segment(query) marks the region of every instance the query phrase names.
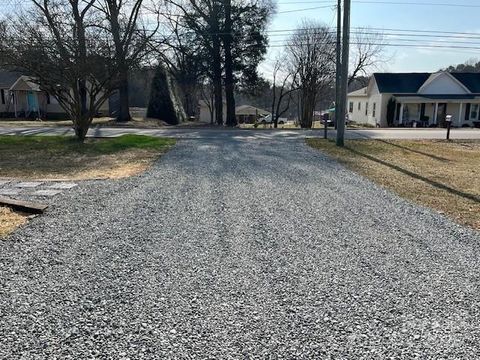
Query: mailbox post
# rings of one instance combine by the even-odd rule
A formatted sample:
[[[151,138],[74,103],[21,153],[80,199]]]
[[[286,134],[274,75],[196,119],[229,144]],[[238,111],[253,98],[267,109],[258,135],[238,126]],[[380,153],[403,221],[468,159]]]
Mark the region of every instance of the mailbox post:
[[[450,135],[452,120],[452,115],[448,115],[446,116],[447,132],[447,140],[450,140]]]

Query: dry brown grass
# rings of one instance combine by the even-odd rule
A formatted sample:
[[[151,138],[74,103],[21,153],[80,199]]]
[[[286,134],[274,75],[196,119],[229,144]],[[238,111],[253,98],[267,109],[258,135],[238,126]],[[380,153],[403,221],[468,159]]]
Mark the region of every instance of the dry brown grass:
[[[350,168],[381,185],[412,201],[432,208],[451,217],[460,223],[480,230],[480,141],[448,141],[360,140],[354,140],[348,141],[344,149],[336,147],[332,141],[316,139],[307,139],[308,144],[329,154]]]
[[[12,210],[6,207],[0,207],[0,238],[2,238],[9,234],[19,226],[25,224],[27,220],[27,216],[17,213],[13,212]]]
[[[24,153],[13,158],[3,157],[0,160],[0,166],[2,177],[22,179],[80,180],[97,179],[118,179],[137,175],[147,170],[159,156],[159,152],[140,150],[137,149],[133,150],[127,150],[114,154],[92,156],[88,155],[78,156],[74,154],[63,154],[54,158]]]
[[[146,170],[158,157],[164,153],[176,142],[172,139],[163,139],[129,135],[123,137],[108,139],[88,139],[85,144],[80,144],[69,138],[55,137],[0,137],[0,173],[3,178],[35,179],[53,179],[78,180],[104,178],[116,179],[136,175]]]

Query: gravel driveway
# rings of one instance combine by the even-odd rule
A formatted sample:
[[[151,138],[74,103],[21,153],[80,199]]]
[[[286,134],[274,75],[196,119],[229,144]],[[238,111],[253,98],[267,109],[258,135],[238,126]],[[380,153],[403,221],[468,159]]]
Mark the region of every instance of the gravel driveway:
[[[242,359],[265,358],[405,359],[476,358],[480,351],[479,234],[456,225],[433,212],[407,203],[305,146],[302,139],[244,134],[211,138],[184,139],[143,176],[119,181],[82,183],[74,190],[61,195],[51,211],[0,243],[0,358],[9,359]]]

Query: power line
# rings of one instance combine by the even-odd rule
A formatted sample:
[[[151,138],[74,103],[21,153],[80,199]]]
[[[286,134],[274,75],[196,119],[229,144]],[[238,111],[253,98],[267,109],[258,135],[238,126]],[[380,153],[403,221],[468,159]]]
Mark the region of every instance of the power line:
[[[468,4],[445,3],[433,2],[405,2],[382,0],[353,0],[352,3],[355,4],[369,4],[376,5],[374,4],[385,5],[420,6],[432,6],[447,7],[470,8],[480,8],[480,5]],[[290,2],[286,1],[278,2],[278,4],[283,5],[313,4],[325,3],[329,3],[334,6],[336,5],[334,1],[320,1],[306,1]]]
[[[381,43],[355,42],[351,42],[352,45],[369,45],[374,46],[397,47],[405,47],[423,49],[461,49],[480,50],[480,46],[476,47],[461,46],[453,45],[437,45],[419,44],[421,45],[413,44],[403,44]],[[287,44],[270,45],[270,47],[275,48],[284,47],[289,46],[288,42]],[[295,45],[311,45],[306,43],[295,43]],[[330,43],[318,43],[321,44],[328,44]],[[333,41],[331,44],[334,44]]]

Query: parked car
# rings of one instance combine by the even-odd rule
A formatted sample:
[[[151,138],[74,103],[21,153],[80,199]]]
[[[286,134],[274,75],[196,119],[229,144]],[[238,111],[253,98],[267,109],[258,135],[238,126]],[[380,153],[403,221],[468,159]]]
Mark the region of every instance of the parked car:
[[[272,123],[273,119],[273,116],[271,114],[266,116],[262,118],[261,118],[259,122],[262,124],[268,124]],[[288,120],[287,118],[279,118],[278,120],[278,124],[280,125],[287,124]]]

